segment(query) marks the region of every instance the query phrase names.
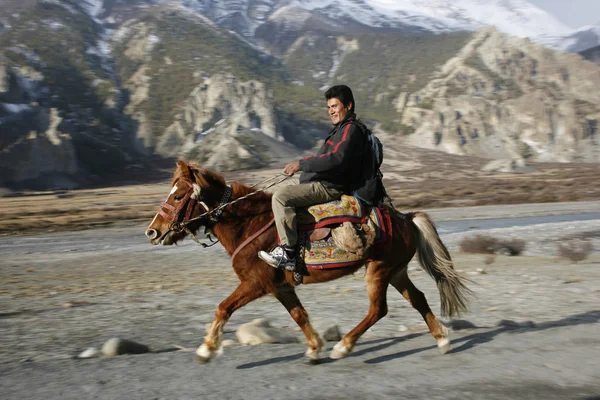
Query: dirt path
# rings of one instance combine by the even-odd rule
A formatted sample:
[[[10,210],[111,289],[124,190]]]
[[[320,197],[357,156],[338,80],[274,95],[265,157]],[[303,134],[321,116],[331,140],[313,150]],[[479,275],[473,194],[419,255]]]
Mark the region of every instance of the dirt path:
[[[388,290],[389,314],[363,336],[353,354],[346,359],[310,367],[301,364],[305,344],[241,346],[226,347],[224,355],[208,365],[193,364],[191,351],[177,351],[174,345],[194,350],[201,342],[205,324],[211,321],[217,304],[233,290],[237,281],[229,265],[229,260],[219,245],[204,251],[191,242],[175,247],[150,247],[142,237],[143,225],[41,235],[0,238],[0,391],[3,399],[256,399],[363,398],[492,399],[520,398],[583,399],[600,395],[600,288],[600,255],[596,253],[577,265],[536,250],[564,234],[565,225],[525,226],[521,232],[534,256],[510,257],[498,256],[493,264],[484,265],[484,256],[456,253],[457,237],[441,235],[453,251],[456,268],[473,280],[471,287],[478,296],[472,300],[470,312],[452,323],[453,352],[441,357],[417,312],[393,289]],[[367,304],[362,270],[355,275],[335,282],[299,288],[298,293],[319,331],[334,323],[345,333],[365,316]],[[273,325],[302,337],[284,308],[269,296],[236,312],[226,328],[225,339],[234,339],[237,326],[260,316],[269,319]],[[152,354],[104,359],[76,360],[72,357],[90,346],[98,346],[111,337],[129,338],[151,346]],[[409,268],[411,278],[426,295],[434,312],[439,312],[439,300],[434,282],[412,262]],[[463,209],[464,215],[431,212],[440,220],[503,215],[496,207],[485,211]],[[553,208],[531,207],[531,214],[544,215],[582,209],[576,203]],[[597,221],[592,221],[582,230],[575,225],[574,231],[586,232],[600,228]]]

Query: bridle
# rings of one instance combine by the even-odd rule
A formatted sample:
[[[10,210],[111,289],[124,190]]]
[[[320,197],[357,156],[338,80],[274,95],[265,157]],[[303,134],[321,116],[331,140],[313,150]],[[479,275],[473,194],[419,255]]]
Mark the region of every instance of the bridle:
[[[230,201],[233,191],[230,186],[226,186],[218,206],[211,210],[201,198],[201,188],[193,183],[184,196],[177,207],[171,205],[165,202],[160,202],[159,214],[164,218],[171,222],[169,228],[158,240],[162,240],[168,233],[173,232],[178,233],[185,232],[192,237],[195,242],[205,248],[211,247],[220,241],[213,241],[211,237],[212,230],[210,226],[205,226],[205,234],[211,242],[211,244],[202,243],[189,228],[188,225],[207,216],[213,225],[217,223],[225,208],[249,197],[265,191],[271,187],[276,185],[290,178],[292,175],[283,174],[283,178],[264,187],[256,190],[238,198]],[[206,211],[198,216],[190,219],[192,211],[195,207],[196,203],[202,205]],[[280,176],[279,174],[261,181],[251,187],[254,187],[272,180]],[[182,212],[186,212],[183,220],[179,221]],[[246,245],[250,241],[246,241],[240,248]],[[269,226],[275,221],[269,222]],[[256,235],[251,238],[253,239],[259,235]]]
[[[229,203],[232,193],[232,187],[226,186],[219,204],[216,208],[211,210],[200,197],[200,189],[196,189],[192,183],[189,189],[176,207],[164,201],[160,203],[159,213],[162,217],[171,222],[168,230],[161,236],[161,240],[170,232],[180,233],[185,231],[197,243],[205,247],[209,247],[215,245],[218,241],[213,241],[210,235],[210,227],[206,226],[205,233],[212,243],[208,245],[200,241],[188,227],[191,223],[199,220],[208,215],[209,220],[215,225],[223,213],[224,209]],[[197,217],[191,218],[191,215],[196,204],[203,206],[206,211]],[[181,221],[180,221],[182,213],[186,213]]]

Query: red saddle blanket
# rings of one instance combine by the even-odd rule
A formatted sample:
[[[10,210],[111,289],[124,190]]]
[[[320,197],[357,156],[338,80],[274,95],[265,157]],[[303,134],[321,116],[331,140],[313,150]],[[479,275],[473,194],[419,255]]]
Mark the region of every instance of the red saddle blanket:
[[[298,232],[306,232],[304,244],[305,248],[304,259],[307,269],[326,269],[360,265],[373,259],[378,255],[390,250],[392,242],[392,232],[391,219],[387,208],[379,208],[367,209],[354,197],[345,195],[339,200],[298,210],[297,219]],[[375,228],[376,236],[367,257],[358,255],[344,250],[337,246],[330,235],[323,240],[311,241],[309,237],[311,231],[321,228],[333,228],[347,221],[357,224],[369,224]]]

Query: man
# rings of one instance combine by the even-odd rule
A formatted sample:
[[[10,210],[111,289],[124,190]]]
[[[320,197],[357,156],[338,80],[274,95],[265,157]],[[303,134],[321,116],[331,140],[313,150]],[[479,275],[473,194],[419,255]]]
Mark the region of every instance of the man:
[[[363,185],[363,155],[368,151],[366,138],[360,127],[356,125],[355,104],[351,89],[343,84],[327,89],[325,96],[329,115],[334,126],[326,138],[324,143],[315,156],[308,156],[285,166],[284,173],[291,175],[302,170],[299,185],[286,186],[276,190],[271,201],[280,240],[280,245],[270,252],[260,251],[258,256],[273,267],[291,270],[295,269],[295,248],[297,244],[296,217],[296,208],[310,206],[340,199],[343,194],[350,194]]]

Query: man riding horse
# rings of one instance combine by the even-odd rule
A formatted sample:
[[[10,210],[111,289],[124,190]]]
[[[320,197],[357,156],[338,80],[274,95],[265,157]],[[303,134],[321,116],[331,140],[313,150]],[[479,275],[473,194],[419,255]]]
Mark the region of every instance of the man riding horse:
[[[356,118],[354,97],[350,88],[344,84],[331,87],[325,93],[328,112],[334,126],[329,133],[317,154],[286,165],[283,172],[290,175],[302,170],[298,185],[284,186],[274,192],[272,199],[272,207],[280,242],[271,252],[259,251],[259,257],[273,267],[294,271],[296,264],[295,255],[298,238],[296,227],[296,208],[307,207],[340,199],[343,194],[350,194],[364,185],[365,169],[372,169],[364,155],[371,151],[364,127]]]

